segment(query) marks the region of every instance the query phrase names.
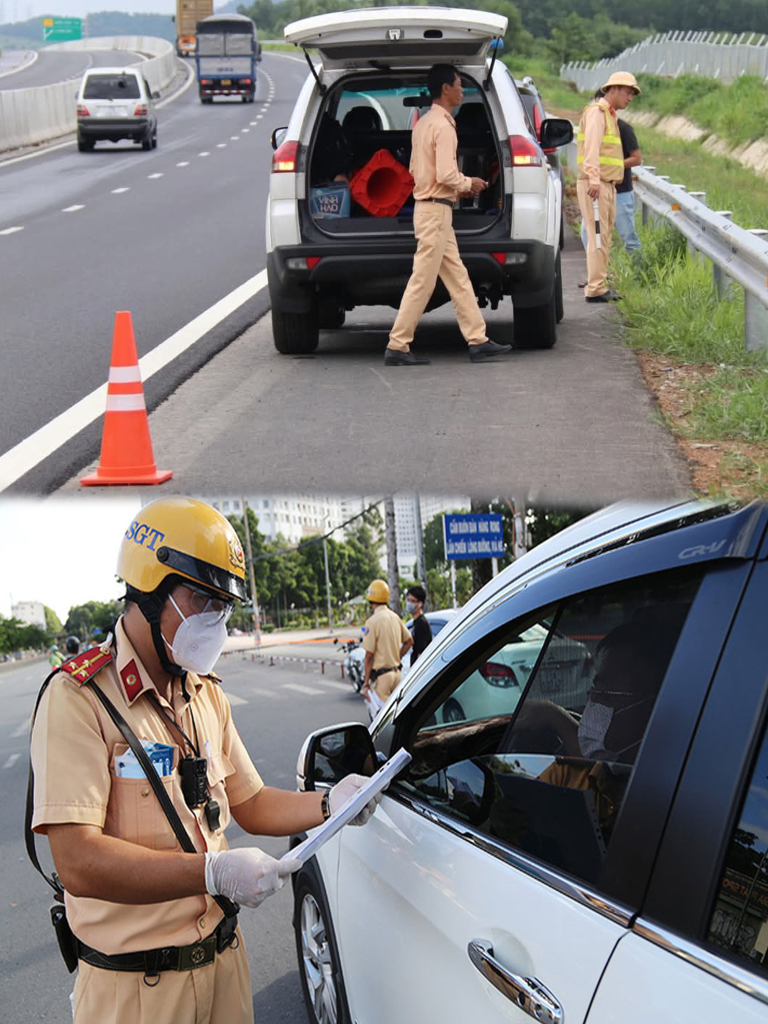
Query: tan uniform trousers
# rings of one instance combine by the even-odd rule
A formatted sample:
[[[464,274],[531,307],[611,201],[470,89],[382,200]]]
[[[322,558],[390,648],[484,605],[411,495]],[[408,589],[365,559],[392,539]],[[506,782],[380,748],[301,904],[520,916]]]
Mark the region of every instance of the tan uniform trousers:
[[[608,265],[616,210],[616,194],[613,182],[600,182],[599,213],[601,248],[597,250],[593,200],[588,194],[589,183],[587,179],[578,179],[577,184],[577,193],[579,205],[586,231],[587,243],[586,255],[588,280],[585,290],[585,297],[596,297],[608,291],[607,278]]]
[[[74,992],[74,1024],[253,1024],[253,1000],[249,968],[242,936],[238,928],[240,942],[237,948],[228,948],[210,964],[194,970],[161,972],[156,986],[146,985],[142,971],[121,972],[102,969],[80,962]]]
[[[386,701],[399,683],[401,678],[401,670],[394,670],[379,676],[376,681],[376,692],[378,696],[383,702]]]
[[[452,223],[452,207],[441,203],[416,201],[414,215],[414,230],[418,242],[411,276],[403,296],[393,329],[390,334],[388,347],[393,350],[408,352],[417,326],[432,295],[439,275],[450,295],[461,332],[469,345],[480,345],[487,341],[486,326],[482,316],[466,269],[461,260]]]

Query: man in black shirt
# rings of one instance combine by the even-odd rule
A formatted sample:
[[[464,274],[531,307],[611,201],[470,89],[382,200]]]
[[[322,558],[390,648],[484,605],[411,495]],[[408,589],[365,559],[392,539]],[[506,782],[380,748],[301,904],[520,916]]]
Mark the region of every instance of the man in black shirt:
[[[615,226],[628,253],[640,251],[641,245],[636,232],[634,216],[634,196],[632,180],[632,168],[642,163],[642,159],[635,131],[630,124],[620,118],[618,122],[624,158],[625,171],[623,181],[616,186],[616,213]]]
[[[406,610],[413,618],[412,632],[413,644],[411,659],[411,665],[413,665],[421,653],[432,640],[432,633],[430,625],[423,613],[423,606],[426,599],[426,592],[422,586],[417,584],[409,588],[406,595]]]

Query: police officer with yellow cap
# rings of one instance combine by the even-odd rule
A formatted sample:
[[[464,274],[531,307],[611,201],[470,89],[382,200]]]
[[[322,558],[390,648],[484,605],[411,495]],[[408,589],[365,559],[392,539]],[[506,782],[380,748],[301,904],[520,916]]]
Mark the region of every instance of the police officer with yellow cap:
[[[377,696],[382,703],[386,701],[400,681],[401,675],[400,670],[402,658],[413,644],[413,639],[401,619],[388,606],[391,591],[385,580],[377,579],[371,582],[367,592],[367,596],[372,613],[365,623],[363,630],[363,648],[365,652],[363,695],[367,700],[371,690],[371,683],[375,681]]]
[[[246,599],[244,557],[237,535],[227,520],[204,502],[171,496],[149,503],[129,526],[120,545],[117,573],[127,586],[125,612],[116,624],[114,639],[69,659],[50,677],[37,706],[30,746],[34,774],[33,831],[47,834],[56,870],[65,890],[65,906],[79,968],[73,996],[74,1024],[124,1024],[129,1021],[151,1021],[155,1024],[249,1024],[254,1020],[248,963],[236,916],[237,906],[255,907],[280,888],[297,861],[279,862],[252,845],[230,850],[224,834],[232,816],[247,833],[284,836],[316,826],[348,800],[365,780],[349,775],[328,792],[291,793],[264,785],[234,725],[228,701],[212,671],[227,636],[226,624],[235,602]],[[133,732],[138,756],[105,706],[98,689]],[[189,853],[170,824],[174,809],[191,843]],[[161,778],[142,768],[142,747]],[[170,797],[170,813],[163,809],[154,784]],[[373,801],[353,823],[362,825],[376,807]]]
[[[620,297],[607,286],[607,273],[616,209],[616,185],[622,182],[624,175],[624,158],[618,123],[617,111],[625,109],[640,91],[634,76],[627,72],[615,72],[601,88],[602,96],[587,105],[582,114],[578,130],[578,165],[577,196],[586,232],[587,284],[585,290],[586,302],[603,303],[616,300]]]

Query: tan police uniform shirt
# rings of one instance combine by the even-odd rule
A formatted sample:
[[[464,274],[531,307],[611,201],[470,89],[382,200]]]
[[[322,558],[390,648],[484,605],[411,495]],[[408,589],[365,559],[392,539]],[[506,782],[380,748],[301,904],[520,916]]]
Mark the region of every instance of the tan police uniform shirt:
[[[95,682],[116,706],[140,740],[160,742],[174,747],[173,772],[162,780],[197,851],[228,849],[224,831],[230,820],[230,808],[256,795],[264,785],[233,724],[229,703],[215,680],[187,673],[186,688],[191,700],[185,702],[180,679],[174,679],[171,705],[160,696],[132,646],[119,619],[116,630],[116,659],[95,675]],[[100,827],[105,834],[157,850],[181,850],[176,838],[148,780],[116,776],[115,759],[130,749],[94,693],[63,672],[54,676],[40,703],[30,747],[35,779],[34,830],[44,834],[52,824],[79,823]],[[212,933],[224,915],[211,896],[203,895],[144,905],[118,904],[66,894],[67,917],[78,939],[103,953],[112,954],[194,943]],[[208,759],[208,786],[221,811],[219,829],[209,830],[203,808],[188,809],[181,790],[178,762],[184,752],[181,738],[159,711],[158,704],[175,717],[188,736],[199,739],[200,753]]]
[[[411,639],[409,632],[400,618],[391,609],[384,605],[379,605],[366,621],[363,632],[363,650],[373,654],[372,668],[377,671],[383,668],[393,669],[400,664],[400,652],[403,643]],[[382,700],[386,700],[400,680],[400,671],[396,669],[376,679],[377,694]]]
[[[459,171],[457,163],[457,140],[456,124],[452,116],[440,105],[433,104],[429,111],[419,119],[412,132],[412,151],[409,170],[414,180],[413,199],[444,198],[454,202],[460,193],[470,192],[471,179]]]
[[[612,131],[619,138],[618,118],[615,110],[606,100],[602,99],[595,104],[587,106],[584,113],[584,160],[580,171],[588,181],[590,186],[598,186],[601,180],[613,182],[620,181],[624,172],[622,167],[620,175],[617,170],[600,164],[600,151],[603,136],[606,130],[606,114],[608,114]]]

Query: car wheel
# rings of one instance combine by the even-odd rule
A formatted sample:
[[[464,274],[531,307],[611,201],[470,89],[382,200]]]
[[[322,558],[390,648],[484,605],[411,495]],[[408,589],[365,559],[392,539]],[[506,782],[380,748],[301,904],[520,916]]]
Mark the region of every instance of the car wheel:
[[[272,317],[273,337],[275,347],[281,354],[310,354],[316,350],[319,339],[319,333],[317,317],[315,309],[308,313],[290,313],[281,311],[273,306],[271,313]]]
[[[157,132],[156,130],[152,138],[152,149],[156,149],[158,140],[157,139]]]
[[[453,698],[449,698],[443,709],[443,721],[446,723],[454,723],[466,721],[466,715],[462,706],[459,701]]]
[[[310,1021],[314,1024],[349,1024],[349,1017],[337,949],[324,896],[318,883],[309,873],[303,873],[298,878],[295,889],[294,926],[297,954],[302,989]]]
[[[519,309],[515,308],[514,313],[513,331],[514,335],[514,347],[518,349],[549,349],[555,345],[557,334],[557,308],[556,292],[557,282],[554,283],[552,295],[548,302],[540,306]]]
[[[564,316],[563,285],[562,279],[561,258],[559,250],[556,257],[555,272],[555,306],[556,322],[560,323]]]
[[[78,133],[77,140],[77,147],[80,152],[93,151],[95,144],[95,140],[82,136]]]
[[[142,150],[147,151],[151,150],[152,146],[152,138],[151,129],[148,128],[144,136],[141,141]]]

